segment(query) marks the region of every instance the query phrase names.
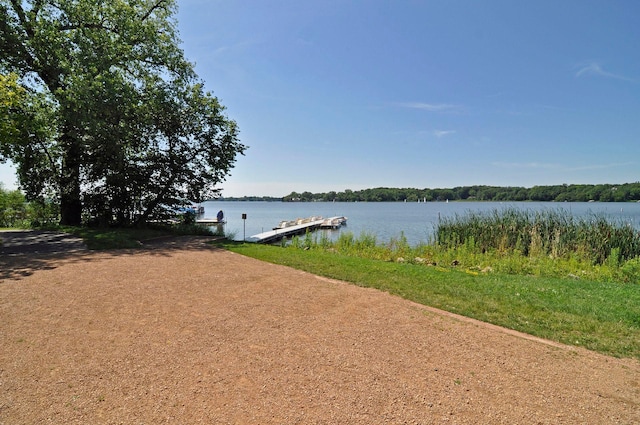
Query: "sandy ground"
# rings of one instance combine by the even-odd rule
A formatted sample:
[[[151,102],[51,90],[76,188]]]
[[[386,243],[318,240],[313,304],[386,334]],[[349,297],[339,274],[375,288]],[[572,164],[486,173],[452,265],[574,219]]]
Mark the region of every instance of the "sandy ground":
[[[136,251],[94,253],[79,249],[69,253],[0,254],[0,424],[443,424],[640,424],[640,361],[603,356],[578,348],[563,346],[423,307],[379,291],[362,288],[208,247],[202,240],[192,238],[163,243]]]

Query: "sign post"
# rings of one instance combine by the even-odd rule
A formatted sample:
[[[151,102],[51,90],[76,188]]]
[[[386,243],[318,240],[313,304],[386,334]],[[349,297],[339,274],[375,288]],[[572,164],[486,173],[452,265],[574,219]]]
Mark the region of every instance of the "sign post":
[[[246,241],[246,222],[247,214],[245,213],[242,214],[243,226],[243,241]]]

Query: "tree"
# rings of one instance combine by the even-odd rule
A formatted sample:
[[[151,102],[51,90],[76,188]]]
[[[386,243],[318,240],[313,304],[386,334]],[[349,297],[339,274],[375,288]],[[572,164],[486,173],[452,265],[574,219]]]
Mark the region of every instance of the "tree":
[[[100,2],[89,0],[0,0],[0,74],[15,73],[25,94],[21,97],[22,106],[11,110],[11,137],[0,139],[0,157],[11,159],[17,166],[19,180],[29,198],[39,198],[53,191],[60,201],[61,220],[62,224],[80,224],[83,212],[102,222],[121,224],[138,223],[160,214],[163,207],[170,208],[181,203],[186,198],[198,201],[217,194],[216,185],[223,181],[235,162],[235,158],[247,148],[238,141],[238,126],[224,115],[224,108],[212,94],[206,91],[179,47],[173,17],[176,8],[174,0],[108,0]]]
[[[6,158],[20,158],[18,162],[18,176],[23,188],[28,193],[32,194],[51,195],[47,190],[55,175],[54,171],[57,166],[56,161],[49,153],[53,153],[55,148],[52,144],[52,136],[55,131],[56,116],[51,111],[49,99],[43,94],[27,90],[19,84],[17,74],[11,73],[6,75],[0,74],[0,127],[0,162],[4,162]]]
[[[0,182],[0,227],[12,227],[26,218],[27,212],[27,204],[24,195],[18,190],[6,191]]]
[[[16,74],[12,74],[4,75],[0,74],[0,140],[4,140],[14,136],[19,126],[13,119],[13,112],[23,104],[26,92],[19,84],[17,80],[18,78]]]

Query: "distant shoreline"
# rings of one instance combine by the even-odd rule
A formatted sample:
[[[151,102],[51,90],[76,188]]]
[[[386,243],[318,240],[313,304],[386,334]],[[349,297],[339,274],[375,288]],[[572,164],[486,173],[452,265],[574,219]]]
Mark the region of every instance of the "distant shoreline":
[[[282,197],[260,196],[222,197],[215,200],[224,201],[308,202],[434,202],[463,201],[486,202],[521,202],[525,201],[538,202],[640,202],[640,182],[634,183],[586,185],[581,184],[523,187],[478,186],[462,186],[444,189],[391,188],[381,187],[354,191],[347,189],[342,192],[331,191],[326,193],[294,192]]]

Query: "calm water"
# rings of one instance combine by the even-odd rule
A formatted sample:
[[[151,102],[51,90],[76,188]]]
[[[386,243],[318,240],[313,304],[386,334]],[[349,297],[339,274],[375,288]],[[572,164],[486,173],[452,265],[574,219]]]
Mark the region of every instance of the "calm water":
[[[384,242],[397,237],[403,232],[409,243],[413,245],[423,242],[429,242],[439,217],[446,217],[473,211],[489,211],[513,208],[528,210],[563,210],[580,217],[592,214],[604,214],[613,221],[620,220],[640,229],[640,203],[578,203],[486,202],[452,202],[404,203],[400,202],[380,203],[365,203],[316,202],[304,203],[260,202],[208,201],[203,203],[206,218],[214,218],[219,210],[223,210],[227,221],[226,234],[234,234],[237,240],[270,230],[281,221],[318,215],[323,217],[340,216],[348,216],[348,225],[338,230],[326,231],[332,237],[337,237],[340,232],[348,231],[357,236],[364,232],[375,234],[379,242]],[[242,220],[242,214],[247,214],[247,220]]]

